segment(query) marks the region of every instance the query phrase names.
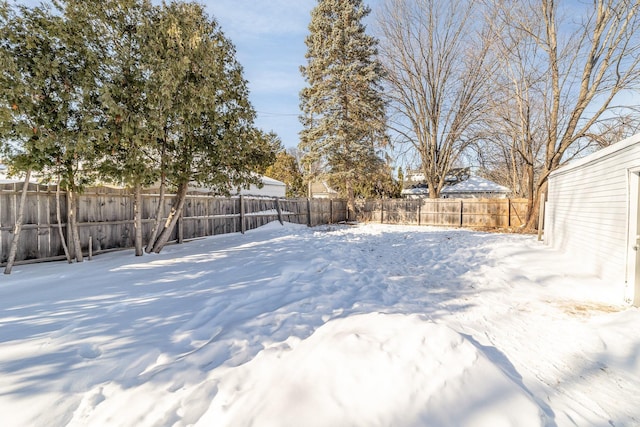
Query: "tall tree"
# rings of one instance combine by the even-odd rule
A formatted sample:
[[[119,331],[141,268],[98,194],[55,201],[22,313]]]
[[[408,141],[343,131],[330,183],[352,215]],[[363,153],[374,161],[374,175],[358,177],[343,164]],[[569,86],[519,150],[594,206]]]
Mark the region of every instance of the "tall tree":
[[[542,141],[545,127],[544,100],[543,94],[546,86],[545,78],[544,55],[535,42],[523,36],[522,32],[509,25],[509,19],[494,19],[489,24],[495,37],[492,49],[499,67],[489,78],[488,83],[492,89],[488,94],[485,119],[481,134],[482,138],[476,145],[477,152],[482,174],[495,181],[510,188],[516,196],[529,198],[529,207],[533,206],[534,186],[542,165],[543,146]]]
[[[528,212],[527,227],[531,229],[537,226],[537,214],[541,196],[545,193],[550,173],[587,146],[598,132],[599,123],[614,112],[619,115],[634,106],[616,105],[616,99],[627,90],[637,87],[640,76],[640,2],[627,0],[593,0],[579,7],[572,3],[553,0],[530,0],[524,1],[503,0],[493,2],[498,10],[496,20],[501,21],[510,34],[515,34],[520,43],[535,47],[537,61],[535,65],[541,72],[542,82],[537,86],[543,115],[543,128],[539,139],[526,137],[527,128],[522,126],[519,138],[527,143],[541,146],[540,167],[532,187],[531,204]],[[506,52],[505,61],[509,70],[528,59],[515,54],[521,49]]]
[[[471,0],[386,0],[378,20],[381,37],[381,54],[385,68],[391,101],[392,127],[399,137],[399,144],[407,145],[417,152],[420,162],[420,168],[425,177],[431,198],[437,198],[446,182],[445,178],[474,139],[472,127],[481,121],[486,102],[488,87],[486,83],[494,68],[489,48],[492,40],[485,24],[485,17],[479,1]]]
[[[150,78],[158,88],[168,106],[166,110],[163,166],[168,178],[177,189],[177,196],[167,222],[153,245],[153,250],[159,252],[168,240],[182,212],[189,185],[201,185],[224,194],[232,189],[258,182],[259,178],[256,174],[272,162],[275,154],[269,136],[254,127],[255,112],[249,102],[247,84],[242,75],[242,68],[235,58],[235,49],[220,29],[216,21],[209,18],[201,5],[195,3],[174,2],[161,6],[152,23],[157,30],[156,36],[147,42],[155,57]]]
[[[355,212],[355,198],[354,189],[358,181],[367,179],[377,168],[379,160],[375,150],[387,143],[385,108],[381,85],[382,68],[377,58],[377,40],[367,34],[363,20],[371,11],[361,0],[319,0],[312,12],[309,27],[310,32],[305,41],[308,50],[306,55],[307,65],[300,68],[308,86],[301,91],[302,125],[300,148],[306,153],[305,163],[326,164],[323,174],[324,179],[341,182],[342,194],[347,197],[349,209]]]
[[[148,0],[109,0],[94,15],[103,25],[98,26],[102,50],[110,53],[103,63],[103,83],[101,87],[101,100],[106,132],[101,150],[104,154],[100,160],[99,165],[104,177],[119,183],[123,183],[134,190],[134,203],[135,255],[139,256],[143,254],[142,216],[142,205],[141,190],[157,181],[160,175],[158,140],[162,138],[163,120],[158,120],[160,108],[152,109],[157,103],[153,101],[163,95],[153,91],[155,87],[150,84],[149,49],[146,49],[146,42],[153,34],[154,28],[151,24],[152,5]]]
[[[96,154],[93,145],[96,137],[95,132],[99,125],[96,108],[96,80],[98,60],[94,51],[87,45],[84,31],[88,28],[86,21],[81,21],[69,14],[63,3],[54,1],[55,10],[45,7],[28,8],[20,5],[7,19],[1,41],[3,50],[10,53],[12,60],[2,74],[0,88],[1,104],[10,111],[9,139],[13,142],[8,145],[8,159],[13,170],[25,172],[38,171],[46,177],[61,174],[63,186],[67,191],[68,228],[77,262],[83,260],[76,220],[75,194],[90,180],[89,170],[80,166]]]
[[[356,196],[362,198],[401,198],[402,184],[393,177],[393,168],[388,158],[386,162],[382,159],[378,159],[377,165],[369,176],[367,180],[359,180],[356,184],[354,191]],[[340,189],[340,182],[334,183],[330,181],[332,188]]]

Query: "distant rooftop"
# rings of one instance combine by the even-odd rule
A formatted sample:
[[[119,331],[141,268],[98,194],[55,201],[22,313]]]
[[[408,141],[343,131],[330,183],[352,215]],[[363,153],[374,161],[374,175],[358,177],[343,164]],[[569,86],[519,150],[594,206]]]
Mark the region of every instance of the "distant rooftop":
[[[441,195],[445,197],[455,197],[456,195],[465,194],[471,195],[476,194],[493,194],[506,195],[512,191],[508,188],[487,179],[475,176],[469,176],[463,180],[452,185],[446,185],[441,191]],[[428,187],[424,182],[413,186],[402,191],[402,194],[412,196],[427,195],[429,194]]]

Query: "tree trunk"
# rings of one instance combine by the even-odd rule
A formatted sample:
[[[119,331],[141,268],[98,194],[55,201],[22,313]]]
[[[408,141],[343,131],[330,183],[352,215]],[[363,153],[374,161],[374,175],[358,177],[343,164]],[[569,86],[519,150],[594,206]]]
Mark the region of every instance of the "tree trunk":
[[[68,263],[73,263],[66,243],[66,239],[62,230],[61,214],[60,203],[60,175],[58,175],[58,179],[56,189],[56,216],[58,227],[59,235],[61,239],[61,243]]]
[[[356,218],[355,211],[356,213],[355,199],[354,190],[350,179],[348,179],[345,184],[346,184],[347,202],[347,220],[355,220]]]
[[[525,163],[526,171],[527,199],[527,204],[526,219],[525,223],[527,224],[526,229],[534,230],[530,228],[533,224],[529,225],[531,218],[537,218],[536,210],[536,199],[535,176],[534,165],[529,163]]]
[[[161,233],[154,245],[152,250],[156,253],[159,253],[167,242],[178,220],[182,214],[188,188],[188,183],[180,183],[178,187],[176,201],[173,206]]]
[[[23,185],[16,221],[14,228],[14,232],[7,262],[4,272],[4,274],[10,274],[15,261],[24,218],[24,211],[26,202],[26,198],[31,174],[31,169],[28,169],[26,173],[25,181]]]
[[[152,252],[157,238],[160,226],[160,222],[162,219],[164,209],[165,191],[166,186],[164,176],[163,176],[161,180],[160,188],[158,205],[156,209],[153,225],[145,251],[148,253]]]
[[[548,182],[546,177],[537,184],[535,194],[532,205],[527,208],[528,215],[525,227],[525,231],[533,231],[538,230],[538,225],[539,209],[541,201],[540,199],[542,195],[547,193]]]
[[[134,211],[135,247],[135,256],[142,256],[144,252],[142,242],[143,241],[142,234],[142,201],[141,184],[136,182],[134,190]]]
[[[71,240],[73,244],[73,252],[76,262],[83,262],[83,257],[82,250],[79,235],[76,217],[76,209],[77,211],[75,192],[70,188],[67,189],[68,211],[68,225],[71,236]]]
[[[437,189],[437,187],[433,182],[429,182],[427,183],[428,189],[428,193],[429,199],[437,199],[439,196]]]

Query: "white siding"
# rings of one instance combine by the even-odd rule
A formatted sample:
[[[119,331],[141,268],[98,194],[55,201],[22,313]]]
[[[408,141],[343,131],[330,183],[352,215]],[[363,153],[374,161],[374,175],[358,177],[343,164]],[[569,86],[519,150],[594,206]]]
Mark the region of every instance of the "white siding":
[[[584,263],[586,272],[593,272],[610,281],[612,285],[619,285],[625,281],[626,260],[627,255],[629,195],[629,169],[637,169],[640,165],[640,134],[569,164],[552,173],[549,180],[548,197],[545,219],[545,240],[547,244],[566,250],[578,256]]]

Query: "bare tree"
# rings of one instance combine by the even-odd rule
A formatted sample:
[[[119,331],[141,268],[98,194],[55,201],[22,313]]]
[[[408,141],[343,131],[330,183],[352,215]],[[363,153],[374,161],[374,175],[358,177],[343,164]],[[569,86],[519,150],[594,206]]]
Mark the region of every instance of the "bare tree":
[[[532,229],[537,227],[537,212],[541,196],[545,193],[550,173],[589,146],[600,122],[620,106],[614,106],[613,100],[638,83],[640,68],[639,17],[640,3],[636,0],[592,0],[587,7],[571,8],[572,4],[553,0],[493,0],[492,4],[500,11],[495,21],[503,22],[518,43],[533,46],[536,60],[533,66],[544,72],[538,75],[544,80],[535,83],[543,115],[543,132],[538,142],[537,137],[527,138],[528,127],[521,127],[519,138],[535,150],[536,144],[542,144],[541,164],[532,189],[533,194],[528,212],[527,228]],[[504,59],[510,69],[530,59],[517,55],[518,49],[512,49],[505,53]]]
[[[595,125],[593,131],[586,135],[587,138],[593,141],[594,145],[599,148],[603,148],[613,144],[640,132],[640,112],[637,108],[633,109],[627,108],[628,112],[610,117],[605,118]]]
[[[488,81],[491,87],[480,141],[476,146],[477,156],[481,166],[481,171],[491,179],[512,189],[514,195],[529,198],[529,210],[534,204],[535,184],[543,164],[545,128],[544,99],[547,72],[545,54],[536,42],[510,23],[523,14],[522,9],[506,7],[498,0],[487,2],[487,9],[494,19],[488,20],[494,42],[491,48],[499,65]]]
[[[388,92],[391,99],[391,127],[397,134],[396,143],[407,145],[417,152],[421,170],[425,177],[431,198],[438,198],[447,174],[463,153],[474,140],[472,127],[482,119],[487,101],[487,79],[492,73],[493,61],[490,57],[491,34],[484,25],[484,16],[479,2],[466,0],[386,0],[378,19],[380,35],[380,54],[385,67]]]

